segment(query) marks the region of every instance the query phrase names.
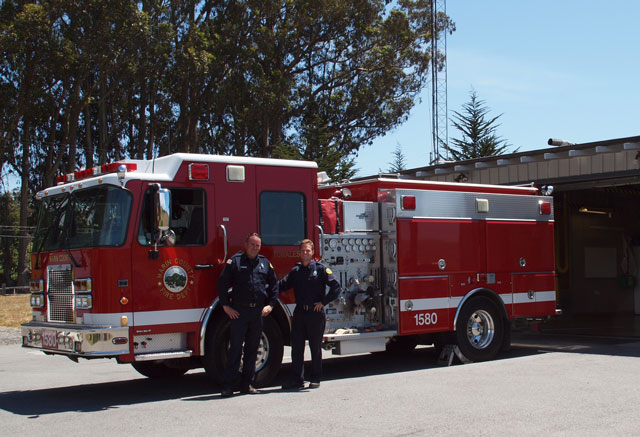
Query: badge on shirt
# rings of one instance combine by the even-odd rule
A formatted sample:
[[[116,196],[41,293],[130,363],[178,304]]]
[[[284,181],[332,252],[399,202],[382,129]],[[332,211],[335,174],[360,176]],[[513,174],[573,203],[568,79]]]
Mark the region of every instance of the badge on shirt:
[[[332,270],[331,269],[327,267],[325,271],[327,274],[327,275],[331,275],[332,274]]]
[[[315,269],[312,274],[313,277],[317,277],[317,272]]]
[[[227,260],[229,261],[225,262],[228,264],[232,264],[232,259],[231,258]]]

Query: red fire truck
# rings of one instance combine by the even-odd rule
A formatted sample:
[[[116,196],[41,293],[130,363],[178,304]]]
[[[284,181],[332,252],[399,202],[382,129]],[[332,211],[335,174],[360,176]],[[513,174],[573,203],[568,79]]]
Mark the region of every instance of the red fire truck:
[[[115,358],[120,363],[131,363],[136,370],[149,377],[177,377],[192,368],[204,367],[213,379],[219,379],[224,365],[230,324],[217,302],[216,280],[227,258],[244,247],[246,234],[257,231],[262,235],[262,253],[271,260],[280,277],[299,260],[299,242],[306,237],[317,241],[317,256],[331,267],[343,287],[340,297],[326,307],[327,319],[324,345],[338,355],[413,348],[417,344],[455,345],[472,362],[491,359],[510,343],[510,326],[517,317],[541,318],[555,314],[553,201],[534,187],[512,187],[380,178],[329,185],[312,162],[190,154],[176,154],[151,160],[128,160],[64,175],[56,186],[39,192],[40,210],[32,257],[31,301],[33,320],[21,326],[23,346],[76,359]],[[269,384],[281,365],[284,345],[289,343],[293,298],[291,291],[279,295],[279,304],[266,320],[257,363],[257,385]]]

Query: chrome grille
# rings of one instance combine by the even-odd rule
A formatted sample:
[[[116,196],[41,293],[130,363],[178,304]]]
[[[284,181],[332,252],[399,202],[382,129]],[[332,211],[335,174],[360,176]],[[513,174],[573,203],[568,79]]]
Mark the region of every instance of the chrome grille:
[[[48,320],[54,322],[59,322],[74,323],[74,304],[72,283],[73,279],[72,269],[70,265],[57,265],[48,267],[47,295],[48,299]]]

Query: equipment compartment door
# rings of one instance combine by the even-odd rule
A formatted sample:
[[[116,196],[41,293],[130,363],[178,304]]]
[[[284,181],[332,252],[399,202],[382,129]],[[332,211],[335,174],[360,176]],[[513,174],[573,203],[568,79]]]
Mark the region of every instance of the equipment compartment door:
[[[555,314],[556,305],[555,286],[555,278],[553,274],[541,274],[515,274],[512,276],[513,290],[513,312],[514,316],[542,316]]]
[[[400,319],[399,330],[401,335],[408,334],[418,334],[430,332],[436,332],[448,330],[449,324],[449,280],[447,276],[433,276],[429,277],[400,278],[399,285],[399,305]]]

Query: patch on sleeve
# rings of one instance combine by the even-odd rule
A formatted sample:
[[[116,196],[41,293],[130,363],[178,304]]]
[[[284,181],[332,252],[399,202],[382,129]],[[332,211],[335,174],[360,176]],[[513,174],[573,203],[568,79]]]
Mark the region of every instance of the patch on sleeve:
[[[230,265],[231,263],[232,265],[232,259],[230,259],[232,258],[228,259],[226,263]]]
[[[331,269],[327,267],[325,270],[325,272],[329,275],[333,274],[332,273],[332,270]]]
[[[274,270],[274,268],[272,264],[271,263],[269,264],[271,269]]]

